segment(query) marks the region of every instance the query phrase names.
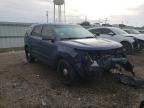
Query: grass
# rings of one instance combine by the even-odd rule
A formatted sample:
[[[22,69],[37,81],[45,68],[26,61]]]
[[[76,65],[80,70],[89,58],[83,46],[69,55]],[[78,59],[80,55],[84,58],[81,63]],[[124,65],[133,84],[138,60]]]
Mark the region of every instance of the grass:
[[[8,52],[11,51],[17,51],[24,50],[24,48],[22,47],[17,47],[15,48],[0,48],[0,53]]]

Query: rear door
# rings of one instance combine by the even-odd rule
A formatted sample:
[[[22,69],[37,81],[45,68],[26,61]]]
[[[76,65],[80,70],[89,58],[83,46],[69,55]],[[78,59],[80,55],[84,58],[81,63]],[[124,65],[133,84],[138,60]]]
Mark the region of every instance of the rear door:
[[[36,25],[33,29],[29,38],[30,44],[31,52],[33,56],[39,58],[41,54],[40,51],[41,48],[40,43],[42,39],[41,34],[42,26],[40,25],[37,26]]]

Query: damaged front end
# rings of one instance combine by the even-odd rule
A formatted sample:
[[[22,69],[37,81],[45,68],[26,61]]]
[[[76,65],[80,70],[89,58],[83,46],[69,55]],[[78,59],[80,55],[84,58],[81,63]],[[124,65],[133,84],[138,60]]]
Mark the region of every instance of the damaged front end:
[[[130,63],[127,57],[123,52],[121,48],[118,49],[102,51],[84,51],[78,50],[78,56],[77,54],[76,59],[77,63],[75,64],[78,68],[77,67],[78,71],[78,72],[82,77],[89,78],[101,76],[103,72],[108,72],[112,70],[119,70],[117,69],[121,70],[121,68],[125,69],[126,71],[130,72],[134,75],[135,75],[133,71],[134,66]]]

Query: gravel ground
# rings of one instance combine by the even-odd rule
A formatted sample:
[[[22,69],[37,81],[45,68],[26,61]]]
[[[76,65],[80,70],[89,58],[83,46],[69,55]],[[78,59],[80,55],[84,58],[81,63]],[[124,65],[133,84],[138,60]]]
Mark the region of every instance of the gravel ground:
[[[82,81],[70,87],[64,86],[58,79],[58,77],[54,69],[52,69],[46,65],[40,63],[28,64],[25,59],[24,52],[22,51],[17,51],[19,52],[0,53],[0,108],[137,108],[142,100],[144,100],[144,90],[141,88],[134,88],[126,86],[121,84],[115,79],[110,75],[104,76],[101,80],[91,81]],[[144,57],[142,53],[138,55],[134,55],[129,57],[131,61],[135,66],[135,71],[138,78],[144,78]]]

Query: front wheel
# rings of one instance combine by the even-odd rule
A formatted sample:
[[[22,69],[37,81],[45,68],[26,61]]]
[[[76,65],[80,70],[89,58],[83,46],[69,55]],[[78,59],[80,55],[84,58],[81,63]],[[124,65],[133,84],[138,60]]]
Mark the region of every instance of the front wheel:
[[[61,60],[60,60],[58,64],[57,71],[58,72],[60,76],[60,80],[61,80],[63,84],[68,85],[72,85],[72,83],[76,80],[76,76],[77,77],[75,72],[70,63],[63,59]]]
[[[123,51],[127,54],[132,54],[132,45],[130,43],[126,42],[121,42],[121,43],[123,46]]]
[[[26,58],[29,63],[33,63],[35,61],[34,56],[33,58],[28,48],[27,46],[25,49],[25,52]]]

